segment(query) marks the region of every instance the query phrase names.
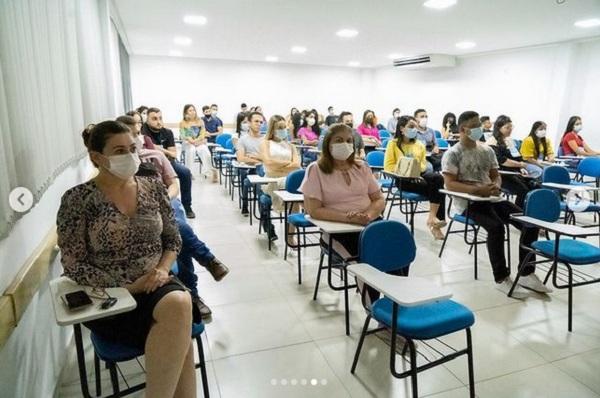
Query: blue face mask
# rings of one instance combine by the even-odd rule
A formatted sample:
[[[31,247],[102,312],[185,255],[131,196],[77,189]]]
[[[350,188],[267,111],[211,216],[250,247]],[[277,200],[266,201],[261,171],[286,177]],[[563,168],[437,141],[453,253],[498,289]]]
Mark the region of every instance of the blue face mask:
[[[416,138],[418,133],[417,129],[413,128],[411,128],[407,130],[406,134],[405,134],[408,139],[414,139]]]
[[[471,140],[475,141],[475,142],[480,140],[480,139],[483,135],[483,131],[481,127],[476,128],[470,129],[468,136]]]
[[[287,140],[288,138],[288,133],[287,129],[279,129],[275,131],[275,133],[276,137],[282,140]]]

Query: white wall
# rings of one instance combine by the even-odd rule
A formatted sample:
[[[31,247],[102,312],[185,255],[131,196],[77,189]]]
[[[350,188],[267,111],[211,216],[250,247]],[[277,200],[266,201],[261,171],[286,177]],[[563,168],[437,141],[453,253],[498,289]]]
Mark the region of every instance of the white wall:
[[[191,58],[140,56],[132,56],[131,61],[132,92],[134,105],[158,106],[163,112],[163,121],[176,123],[181,120],[183,104],[194,103],[200,113],[202,105],[216,103],[220,105],[219,115],[225,123],[233,123],[241,103],[245,102],[249,106],[260,105],[267,117],[277,113],[286,115],[292,106],[300,108],[315,108],[324,113],[329,105],[334,105],[339,110],[362,111],[369,102],[368,97],[360,90],[362,75],[371,73],[360,69],[294,65],[211,60],[203,60]]]
[[[189,58],[132,56],[132,87],[134,104],[156,105],[162,108],[165,122],[176,122],[180,121],[182,105],[189,102],[199,105],[215,102],[220,105],[220,116],[226,122],[232,122],[241,102],[251,105],[261,104],[267,116],[275,113],[286,114],[292,105],[301,108],[315,108],[324,114],[328,105],[333,105],[337,111],[350,109],[358,120],[365,108],[373,109],[385,125],[393,108],[400,107],[403,113],[411,113],[420,106],[428,110],[431,128],[440,129],[443,115],[450,110],[457,115],[466,110],[474,110],[494,118],[500,114],[508,114],[515,124],[514,137],[521,138],[527,135],[533,122],[540,119],[548,123],[549,136],[556,143],[556,136],[562,134],[568,118],[571,114],[579,114],[584,120],[584,134],[591,145],[600,149],[600,136],[594,135],[593,131],[600,131],[600,113],[597,109],[600,98],[600,39],[577,43],[566,43],[492,53],[460,58],[456,68],[413,70],[401,70],[391,67],[375,69],[358,69],[193,59]]]

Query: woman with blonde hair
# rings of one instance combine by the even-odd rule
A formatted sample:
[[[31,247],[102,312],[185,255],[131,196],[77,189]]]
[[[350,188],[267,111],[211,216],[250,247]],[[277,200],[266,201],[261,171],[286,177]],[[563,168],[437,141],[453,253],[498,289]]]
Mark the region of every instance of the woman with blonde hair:
[[[274,115],[269,119],[267,132],[260,146],[260,153],[265,171],[265,176],[279,179],[275,182],[269,183],[262,191],[271,196],[272,204],[272,208],[278,212],[283,212],[284,208],[284,204],[278,196],[273,195],[273,191],[284,189],[287,175],[293,171],[301,168],[301,163],[299,154],[295,146],[289,142],[289,134],[286,124],[285,118],[279,115]],[[290,224],[289,229],[289,236],[293,236],[294,229]],[[293,208],[291,212],[297,212],[298,208]],[[296,244],[293,242],[288,242],[292,246]]]
[[[212,157],[207,145],[206,132],[202,119],[198,117],[195,107],[191,104],[186,104],[183,109],[183,118],[179,125],[179,132],[182,143],[182,148],[185,154],[185,164],[191,171],[197,153],[202,163],[202,174],[205,178],[212,177],[212,182],[216,183],[218,180],[217,170],[212,165]]]

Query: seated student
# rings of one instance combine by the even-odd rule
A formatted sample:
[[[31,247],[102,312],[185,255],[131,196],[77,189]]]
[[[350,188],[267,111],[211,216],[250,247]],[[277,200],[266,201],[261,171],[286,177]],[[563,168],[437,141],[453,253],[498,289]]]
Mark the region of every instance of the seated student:
[[[582,119],[578,116],[571,116],[568,122],[560,144],[564,155],[576,156],[595,156],[600,155],[600,152],[593,149],[587,144],[581,136],[582,124]]]
[[[142,118],[142,122],[145,123],[146,123],[147,117],[147,112],[149,108],[147,106],[143,105],[142,105],[137,108],[134,110],[138,113],[139,113]]]
[[[413,115],[417,121],[418,125],[417,128],[418,132],[417,139],[425,145],[427,151],[431,153],[428,159],[428,168],[434,171],[439,171],[441,167],[441,159],[442,155],[440,152],[435,135],[435,131],[427,126],[428,120],[428,115],[426,109],[417,109]]]
[[[463,113],[459,116],[458,123],[460,141],[444,153],[442,161],[442,169],[446,188],[451,191],[462,192],[483,197],[496,196],[500,194],[501,177],[498,172],[498,162],[493,149],[478,141],[483,133],[478,114],[472,110]],[[538,230],[534,228],[528,228],[510,219],[510,214],[523,212],[521,208],[508,201],[494,202],[472,202],[469,207],[469,217],[473,220],[487,232],[487,247],[495,281],[499,290],[507,294],[513,283],[510,276],[510,270],[507,265],[504,248],[505,230],[505,223],[509,222],[521,231],[521,243],[528,246],[538,238]],[[528,265],[524,273],[527,277],[519,279],[519,285],[538,292],[547,292],[551,291],[539,279],[534,272],[536,268],[532,265]],[[466,208],[466,201],[454,198],[454,203],[460,212],[464,212]],[[520,248],[519,253],[519,264],[521,264],[528,252]],[[525,296],[524,292],[516,288],[512,297],[521,298]]]
[[[155,149],[152,139],[148,136],[141,134],[141,129],[143,125],[143,119],[140,113],[134,110],[126,113],[126,116],[129,116],[133,118],[135,123],[134,127],[139,134],[139,138],[140,142],[143,146],[143,148],[150,149]],[[130,128],[132,127],[128,125]]]
[[[260,145],[262,141],[262,136],[260,132],[260,128],[263,118],[261,114],[255,111],[248,114],[249,124],[249,133],[242,136],[238,142],[236,149],[236,157],[239,162],[245,163],[251,165],[260,165],[262,161],[260,154]],[[246,180],[246,177],[250,172],[246,169],[240,169],[240,179],[242,182],[242,215],[249,215],[248,204],[249,189],[250,185]],[[249,171],[254,174],[254,170]]]
[[[328,109],[328,115],[325,119],[325,125],[328,126],[338,122],[338,116],[335,114],[333,106],[329,106]]]
[[[379,186],[368,165],[362,161],[355,160],[354,155],[355,151],[352,132],[351,128],[343,124],[333,124],[324,140],[322,154],[318,161],[310,164],[306,170],[306,174],[300,188],[304,195],[304,205],[307,212],[311,217],[317,219],[364,225],[380,218],[386,205]],[[358,255],[359,233],[336,234],[335,246],[341,245],[340,251],[344,257]],[[379,292],[374,289],[367,289],[372,303],[379,296]]]
[[[392,117],[389,120],[387,126],[387,131],[391,134],[392,134],[397,131],[396,130],[397,122],[401,115],[400,110],[399,108],[395,108],[392,113]]]
[[[458,127],[456,123],[456,116],[452,112],[448,112],[443,119],[442,125],[441,134],[444,139],[454,139],[458,138]]]
[[[95,178],[70,189],[63,195],[57,217],[58,244],[61,250],[61,259],[65,275],[79,284],[95,288],[124,287],[131,293],[138,305],[134,310],[107,318],[86,322],[85,326],[104,338],[143,349],[145,353],[146,397],[171,397],[178,391],[190,397],[195,396],[196,387],[193,350],[190,335],[192,320],[199,321],[199,316],[193,309],[189,292],[177,281],[172,279],[169,272],[181,247],[181,241],[165,187],[155,179],[134,176],[140,163],[135,142],[128,127],[117,121],[105,121],[84,132],[90,158],[99,171]]]
[[[520,150],[520,152],[524,160],[529,163],[537,166],[541,168],[548,166],[548,164],[554,162],[554,153],[552,144],[549,138],[546,137],[547,124],[542,121],[536,121],[532,126],[530,133],[523,141]]]
[[[482,125],[483,134],[481,139],[479,140],[482,142],[486,142],[493,134],[493,124],[491,121],[489,116],[480,116],[480,121]]]
[[[260,153],[265,171],[265,176],[270,177],[278,178],[277,182],[269,183],[263,188],[263,192],[269,195],[272,201],[272,208],[279,213],[284,213],[284,204],[279,197],[272,194],[276,190],[285,189],[285,184],[287,175],[292,172],[301,168],[301,163],[299,154],[295,146],[289,142],[289,136],[284,117],[277,115],[273,115],[269,120],[267,133],[262,141],[260,148]],[[288,234],[295,234],[295,228],[289,224]],[[299,212],[299,207],[296,203],[292,209],[292,212]],[[293,235],[291,235],[289,244],[294,246]],[[265,211],[271,211],[271,209],[265,209]]]
[[[404,191],[418,193],[426,196],[430,202],[430,208],[427,223],[428,228],[435,239],[444,240],[444,234],[440,228],[446,225],[445,218],[445,195],[439,192],[439,189],[443,189],[444,183],[443,177],[438,173],[427,170],[426,153],[425,147],[421,142],[416,139],[417,135],[417,124],[416,119],[410,116],[401,116],[398,121],[394,139],[389,142],[385,151],[384,164],[384,170],[390,172],[395,172],[398,163],[402,157],[408,157],[417,159],[420,164],[421,170],[421,178],[417,179],[405,179],[398,181]]]
[[[295,134],[296,132],[299,128],[300,124],[298,124],[298,129],[294,124],[293,120],[295,116],[295,115],[299,114],[299,110],[295,107],[291,108],[290,112],[286,117],[286,127],[288,130],[290,134],[292,140],[294,140],[297,138]]]
[[[234,144],[236,144],[240,137],[248,133],[249,129],[249,126],[248,113],[243,113],[239,112],[237,116],[236,123],[236,133],[234,136],[235,140]]]
[[[147,121],[142,127],[141,133],[150,137],[154,145],[166,155],[178,176],[180,182],[181,196],[181,200],[184,207],[187,218],[195,218],[195,214],[192,209],[192,197],[191,190],[192,178],[190,169],[180,163],[176,160],[177,154],[175,143],[174,134],[170,129],[164,128],[162,120],[162,114],[159,108],[152,107],[148,109]]]
[[[373,111],[369,110],[365,110],[363,114],[363,118],[362,123],[358,126],[357,131],[362,137],[366,147],[370,147],[372,149],[381,145],[381,139],[379,133],[379,129],[377,126],[378,122],[376,117]]]
[[[179,193],[179,186],[176,174],[167,158],[161,151],[142,148],[142,136],[140,133],[139,126],[135,123],[135,119],[128,116],[121,116],[116,120],[128,126],[137,145],[137,151],[141,164],[136,175],[141,176],[158,177],[166,186],[182,241],[182,248],[177,257],[179,270],[178,277],[190,290],[192,297],[192,302],[199,310],[202,317],[209,317],[212,312],[199,295],[197,287],[198,278],[194,270],[193,259],[206,269],[216,281],[220,281],[229,273],[229,269],[217,259],[204,242],[200,240],[185,218],[183,207],[178,197]]]
[[[318,116],[316,112],[310,111],[306,116],[303,123],[301,127],[297,132],[296,137],[300,139],[303,145],[315,146],[319,143],[320,130],[317,123]]]
[[[182,142],[183,149],[185,152],[185,165],[191,170],[193,166],[197,153],[202,163],[202,173],[205,178],[211,177],[213,183],[218,182],[218,171],[213,167],[212,156],[210,151],[206,145],[207,141],[205,137],[206,133],[203,122],[198,116],[194,105],[190,104],[186,104],[183,109],[183,119],[179,124],[179,131]]]
[[[223,123],[220,118],[217,117],[218,111],[218,107],[215,103],[210,106],[204,105],[202,109],[204,115],[202,118],[206,130],[208,135],[207,140],[212,143],[216,142],[216,137],[223,133]]]
[[[534,178],[540,177],[542,173],[542,169],[536,165],[524,162],[513,140],[510,136],[512,132],[512,120],[507,116],[501,115],[495,120],[493,136],[485,142],[494,150],[501,169],[509,171],[518,172],[526,176],[530,176]],[[502,187],[517,196],[515,202],[518,207],[523,208],[525,197],[530,190],[538,188],[538,184],[532,179],[526,179],[519,175],[504,175],[502,178]]]

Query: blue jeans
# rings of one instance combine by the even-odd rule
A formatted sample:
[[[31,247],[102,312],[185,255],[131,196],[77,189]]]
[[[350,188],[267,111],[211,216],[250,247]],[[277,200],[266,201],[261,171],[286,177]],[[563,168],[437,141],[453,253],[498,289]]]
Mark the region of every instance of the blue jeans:
[[[171,160],[171,164],[173,167],[178,177],[180,184],[181,197],[181,201],[185,209],[191,208],[192,200],[191,195],[192,179],[192,175],[190,170],[184,165],[174,160]]]
[[[179,199],[176,198],[171,200],[171,203],[182,240],[182,248],[177,258],[179,271],[178,278],[183,282],[185,286],[189,288],[193,297],[198,296],[197,287],[197,277],[194,271],[193,258],[202,266],[207,266],[215,257],[204,243],[197,236],[191,227],[187,222],[182,204]]]
[[[251,186],[250,182],[247,178],[247,174],[256,174],[264,176],[264,170],[260,164],[254,169],[243,169],[239,170],[240,181],[242,182],[242,209],[248,209],[249,191]],[[256,188],[257,190],[257,197],[260,193],[260,188],[257,184]]]

